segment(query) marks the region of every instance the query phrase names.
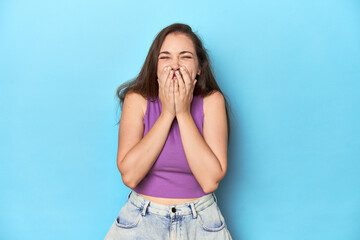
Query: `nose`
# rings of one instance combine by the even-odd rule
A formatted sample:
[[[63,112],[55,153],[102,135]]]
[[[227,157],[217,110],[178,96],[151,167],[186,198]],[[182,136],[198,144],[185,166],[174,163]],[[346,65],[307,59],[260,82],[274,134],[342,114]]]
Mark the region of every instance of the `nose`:
[[[174,70],[175,71],[179,69],[180,65],[179,67],[179,62],[177,58],[173,58],[170,64],[170,65],[173,71]]]

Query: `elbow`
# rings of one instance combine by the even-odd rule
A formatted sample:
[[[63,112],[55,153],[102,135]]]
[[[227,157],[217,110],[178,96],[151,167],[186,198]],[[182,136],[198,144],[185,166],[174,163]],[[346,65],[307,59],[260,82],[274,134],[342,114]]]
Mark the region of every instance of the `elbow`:
[[[207,194],[209,194],[217,190],[219,184],[218,182],[214,182],[216,183],[209,184],[202,186],[203,191]]]
[[[131,189],[135,188],[137,186],[137,182],[134,181],[124,175],[120,175],[122,176],[122,180],[124,184],[125,185]]]
[[[204,192],[207,194],[211,193],[217,190],[218,187],[221,180],[222,180],[226,173],[226,171],[223,171],[217,179],[215,179],[215,181],[208,182],[207,184],[204,184],[201,186]]]
[[[122,180],[124,184],[125,185],[131,189],[135,188],[137,186],[138,182],[137,182],[133,179],[130,174],[126,172],[125,173],[124,168],[121,163],[122,163],[122,161],[118,161],[117,164],[118,169],[121,175]]]

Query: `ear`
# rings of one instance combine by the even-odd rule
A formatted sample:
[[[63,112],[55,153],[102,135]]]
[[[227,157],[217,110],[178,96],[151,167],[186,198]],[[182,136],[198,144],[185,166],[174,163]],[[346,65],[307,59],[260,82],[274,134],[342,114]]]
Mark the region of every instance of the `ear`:
[[[195,78],[196,79],[198,79],[200,75],[201,71],[200,67]]]

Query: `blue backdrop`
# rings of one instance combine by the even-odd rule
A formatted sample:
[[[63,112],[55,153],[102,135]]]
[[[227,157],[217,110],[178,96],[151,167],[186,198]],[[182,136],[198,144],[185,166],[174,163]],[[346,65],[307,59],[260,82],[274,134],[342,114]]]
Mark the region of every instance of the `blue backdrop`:
[[[251,240],[355,240],[360,239],[360,32],[360,2],[356,0],[298,1],[275,0],[211,1],[79,1],[0,1],[0,239],[47,239],[103,239],[125,201],[130,190],[122,183],[116,164],[119,109],[114,97],[117,86],[138,74],[153,39],[162,28],[175,22],[188,23],[199,34],[210,54],[215,74],[220,86],[230,100],[233,114],[227,173],[216,192],[221,209],[234,239]]]

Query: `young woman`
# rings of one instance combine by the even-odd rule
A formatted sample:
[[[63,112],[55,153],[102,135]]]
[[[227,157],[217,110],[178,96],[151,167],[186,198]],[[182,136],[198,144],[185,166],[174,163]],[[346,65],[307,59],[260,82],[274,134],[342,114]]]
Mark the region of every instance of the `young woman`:
[[[120,86],[117,91],[122,109],[119,130],[117,165],[125,185],[131,188],[128,198],[106,236],[105,239],[153,239],[157,240],[164,239],[200,239],[213,240],[232,239],[222,214],[217,204],[217,200],[214,192],[225,175],[227,168],[227,153],[229,125],[227,103],[213,76],[208,56],[200,40],[187,24],[173,24],[163,29],[157,36],[151,46],[144,64],[137,78]]]

